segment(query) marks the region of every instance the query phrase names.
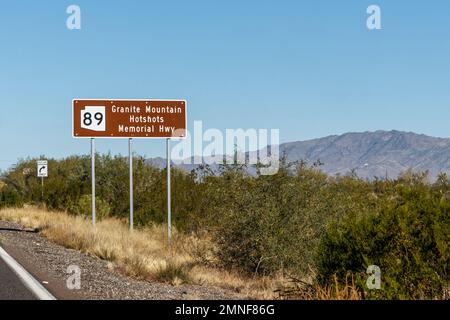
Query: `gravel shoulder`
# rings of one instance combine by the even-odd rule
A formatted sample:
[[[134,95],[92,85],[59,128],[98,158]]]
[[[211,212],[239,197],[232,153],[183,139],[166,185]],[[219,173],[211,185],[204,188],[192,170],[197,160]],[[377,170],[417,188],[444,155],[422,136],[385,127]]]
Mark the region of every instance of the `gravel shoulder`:
[[[174,286],[169,284],[136,280],[120,274],[113,263],[104,261],[87,255],[75,250],[65,248],[49,241],[38,233],[18,231],[13,229],[22,229],[20,225],[0,220],[0,245],[49,290],[54,295],[59,299],[84,300],[102,300],[106,299],[119,300],[223,300],[246,299],[243,296],[233,291],[215,287],[195,285],[186,285]],[[66,285],[68,278],[74,274],[68,272],[69,266],[79,266],[81,273],[81,290],[69,290]]]

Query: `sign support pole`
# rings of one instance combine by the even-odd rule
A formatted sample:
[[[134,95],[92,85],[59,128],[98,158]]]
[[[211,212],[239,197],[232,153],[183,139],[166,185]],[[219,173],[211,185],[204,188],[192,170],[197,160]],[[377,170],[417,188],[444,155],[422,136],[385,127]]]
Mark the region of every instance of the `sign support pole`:
[[[92,223],[94,227],[96,223],[96,207],[95,182],[95,139],[91,137],[91,170],[92,190]]]
[[[44,177],[41,177],[41,198],[43,202],[44,199]]]
[[[130,230],[131,232],[134,228],[134,213],[133,192],[133,164],[132,143],[132,138],[129,138],[129,170],[130,186],[129,184],[130,190],[129,189],[130,195],[130,220],[129,222],[130,226]]]
[[[172,235],[171,216],[171,169],[170,148],[170,138],[166,138],[166,149],[167,171],[167,215],[168,222],[167,220],[168,226],[168,245],[171,246]]]

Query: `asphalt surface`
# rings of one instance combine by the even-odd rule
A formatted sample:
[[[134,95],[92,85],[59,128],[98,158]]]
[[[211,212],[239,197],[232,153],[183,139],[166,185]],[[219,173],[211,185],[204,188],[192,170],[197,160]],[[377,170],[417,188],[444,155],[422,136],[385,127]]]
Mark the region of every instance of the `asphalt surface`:
[[[27,288],[21,281],[18,277],[0,257],[0,300],[38,300]]]

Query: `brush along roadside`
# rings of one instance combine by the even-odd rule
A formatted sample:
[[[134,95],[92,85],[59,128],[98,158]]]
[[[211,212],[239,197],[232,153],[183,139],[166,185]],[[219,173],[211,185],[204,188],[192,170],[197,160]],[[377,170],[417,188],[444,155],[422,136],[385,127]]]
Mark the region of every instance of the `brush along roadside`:
[[[74,249],[87,254],[113,263],[118,270],[128,276],[142,280],[170,283],[174,285],[189,284],[197,284],[207,286],[215,286],[232,290],[239,293],[243,298],[247,297],[257,299],[272,299],[278,296],[275,291],[281,286],[280,279],[265,277],[245,277],[234,272],[216,268],[209,266],[199,259],[198,251],[208,252],[212,255],[213,245],[210,240],[180,233],[174,230],[172,246],[169,250],[166,244],[166,225],[155,225],[129,232],[126,222],[113,218],[108,218],[98,222],[96,227],[92,227],[90,220],[79,216],[70,215],[63,212],[52,212],[32,206],[26,206],[22,208],[12,208],[0,210],[0,220],[15,222],[27,228],[34,228],[40,231],[41,235],[53,242],[67,248]],[[213,260],[213,256],[207,258]]]
[[[28,228],[37,230],[49,240],[64,247],[77,250],[86,254],[111,262],[125,275],[141,280],[169,283],[173,285],[192,284],[207,286],[214,286],[231,290],[238,293],[244,298],[258,299],[347,300],[356,300],[362,298],[353,282],[340,287],[338,283],[334,286],[322,287],[289,276],[266,277],[260,276],[249,277],[243,276],[235,272],[213,267],[215,247],[206,235],[201,239],[193,235],[187,235],[173,230],[172,248],[167,248],[166,225],[155,225],[130,232],[125,221],[113,218],[104,219],[98,222],[95,228],[91,226],[91,221],[81,216],[75,216],[62,212],[52,212],[31,205],[23,208],[12,208],[0,210],[0,220],[14,222]]]

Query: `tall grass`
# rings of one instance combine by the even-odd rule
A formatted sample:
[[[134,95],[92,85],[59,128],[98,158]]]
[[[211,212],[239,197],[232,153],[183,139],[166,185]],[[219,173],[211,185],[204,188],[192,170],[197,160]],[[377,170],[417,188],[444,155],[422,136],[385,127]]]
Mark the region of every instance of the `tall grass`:
[[[12,208],[0,210],[0,219],[17,223],[23,226],[31,228],[39,228],[42,235],[51,241],[67,248],[75,249],[92,256],[112,262],[118,270],[124,274],[141,280],[166,282],[175,285],[179,285],[184,283],[215,286],[230,289],[241,294],[245,297],[264,299],[275,298],[275,291],[279,283],[277,279],[264,277],[251,278],[232,272],[208,266],[199,261],[196,249],[201,248],[209,248],[214,245],[207,239],[202,239],[174,231],[172,245],[169,249],[167,245],[166,230],[166,225],[154,225],[130,232],[125,222],[115,218],[110,218],[99,221],[94,228],[89,219],[60,212],[52,212],[32,206],[27,206],[23,208]]]
[[[344,283],[341,283],[338,278],[334,275],[334,284],[326,286],[321,286],[317,284],[313,284],[290,276],[288,283],[282,288],[277,291],[281,299],[321,300],[359,300],[363,299],[363,294],[357,288],[354,277],[353,276],[350,282],[348,278],[346,278]]]

